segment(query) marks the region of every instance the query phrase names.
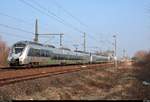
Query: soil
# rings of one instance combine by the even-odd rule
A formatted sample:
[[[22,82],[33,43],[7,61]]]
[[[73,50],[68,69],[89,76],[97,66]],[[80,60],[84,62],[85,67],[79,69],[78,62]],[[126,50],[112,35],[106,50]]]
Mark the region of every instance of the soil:
[[[63,74],[55,76],[51,76],[49,77],[32,80],[25,81],[12,84],[6,86],[0,87],[0,100],[52,100],[126,100],[131,99],[129,100],[144,99],[150,99],[150,93],[149,95],[150,90],[150,86],[145,86],[143,85],[141,80],[137,79],[135,71],[137,69],[131,65],[133,64],[127,63],[126,63],[116,68],[112,67],[106,68],[108,67],[102,67],[94,69],[85,70],[80,72],[75,72],[67,74]]]

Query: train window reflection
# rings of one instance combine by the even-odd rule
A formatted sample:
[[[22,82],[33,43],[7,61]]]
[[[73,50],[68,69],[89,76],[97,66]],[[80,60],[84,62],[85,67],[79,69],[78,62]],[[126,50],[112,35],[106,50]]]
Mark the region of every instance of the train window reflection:
[[[15,48],[15,54],[21,53],[22,52],[24,48]]]

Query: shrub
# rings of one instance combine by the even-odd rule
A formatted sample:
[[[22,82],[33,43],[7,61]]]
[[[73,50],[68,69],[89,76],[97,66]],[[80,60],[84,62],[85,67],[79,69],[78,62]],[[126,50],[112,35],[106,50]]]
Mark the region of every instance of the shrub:
[[[143,54],[143,52],[139,54],[139,53],[135,55],[139,55],[134,57],[136,57],[136,64],[134,65],[139,66],[140,69],[136,72],[137,76],[140,80],[144,80],[150,82],[150,78],[149,80],[150,76],[150,52],[146,52],[146,50]]]
[[[145,63],[145,59],[148,53],[147,51],[139,51],[134,55],[133,60],[137,63],[135,64],[142,65]]]

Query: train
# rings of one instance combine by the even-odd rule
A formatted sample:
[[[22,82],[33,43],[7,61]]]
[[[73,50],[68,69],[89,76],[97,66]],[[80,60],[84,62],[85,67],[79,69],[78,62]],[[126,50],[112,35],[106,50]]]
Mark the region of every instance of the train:
[[[61,48],[56,48],[56,47],[52,45],[48,45],[34,42],[30,41],[18,41],[12,46],[9,52],[8,58],[8,62],[10,66],[23,66],[28,65],[32,66],[35,65],[58,64],[80,64],[93,63],[108,62],[110,61],[110,57],[108,56],[103,56],[92,53],[82,51],[78,51],[78,50],[73,51],[68,48],[60,47]]]

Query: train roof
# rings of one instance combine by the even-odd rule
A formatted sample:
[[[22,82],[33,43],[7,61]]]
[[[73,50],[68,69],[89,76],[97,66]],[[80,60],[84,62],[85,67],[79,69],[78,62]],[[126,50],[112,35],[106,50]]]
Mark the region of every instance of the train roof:
[[[45,45],[45,46],[53,48],[55,48],[55,46],[51,45]]]
[[[83,53],[86,54],[90,54],[87,52],[77,50],[73,51],[76,52]]]
[[[71,49],[63,47],[62,47],[58,49],[64,50],[71,51]]]
[[[25,45],[30,44],[36,45],[43,46],[54,48],[56,47],[52,45],[45,45],[43,44],[30,41],[19,41],[16,43],[14,44],[27,44]]]

